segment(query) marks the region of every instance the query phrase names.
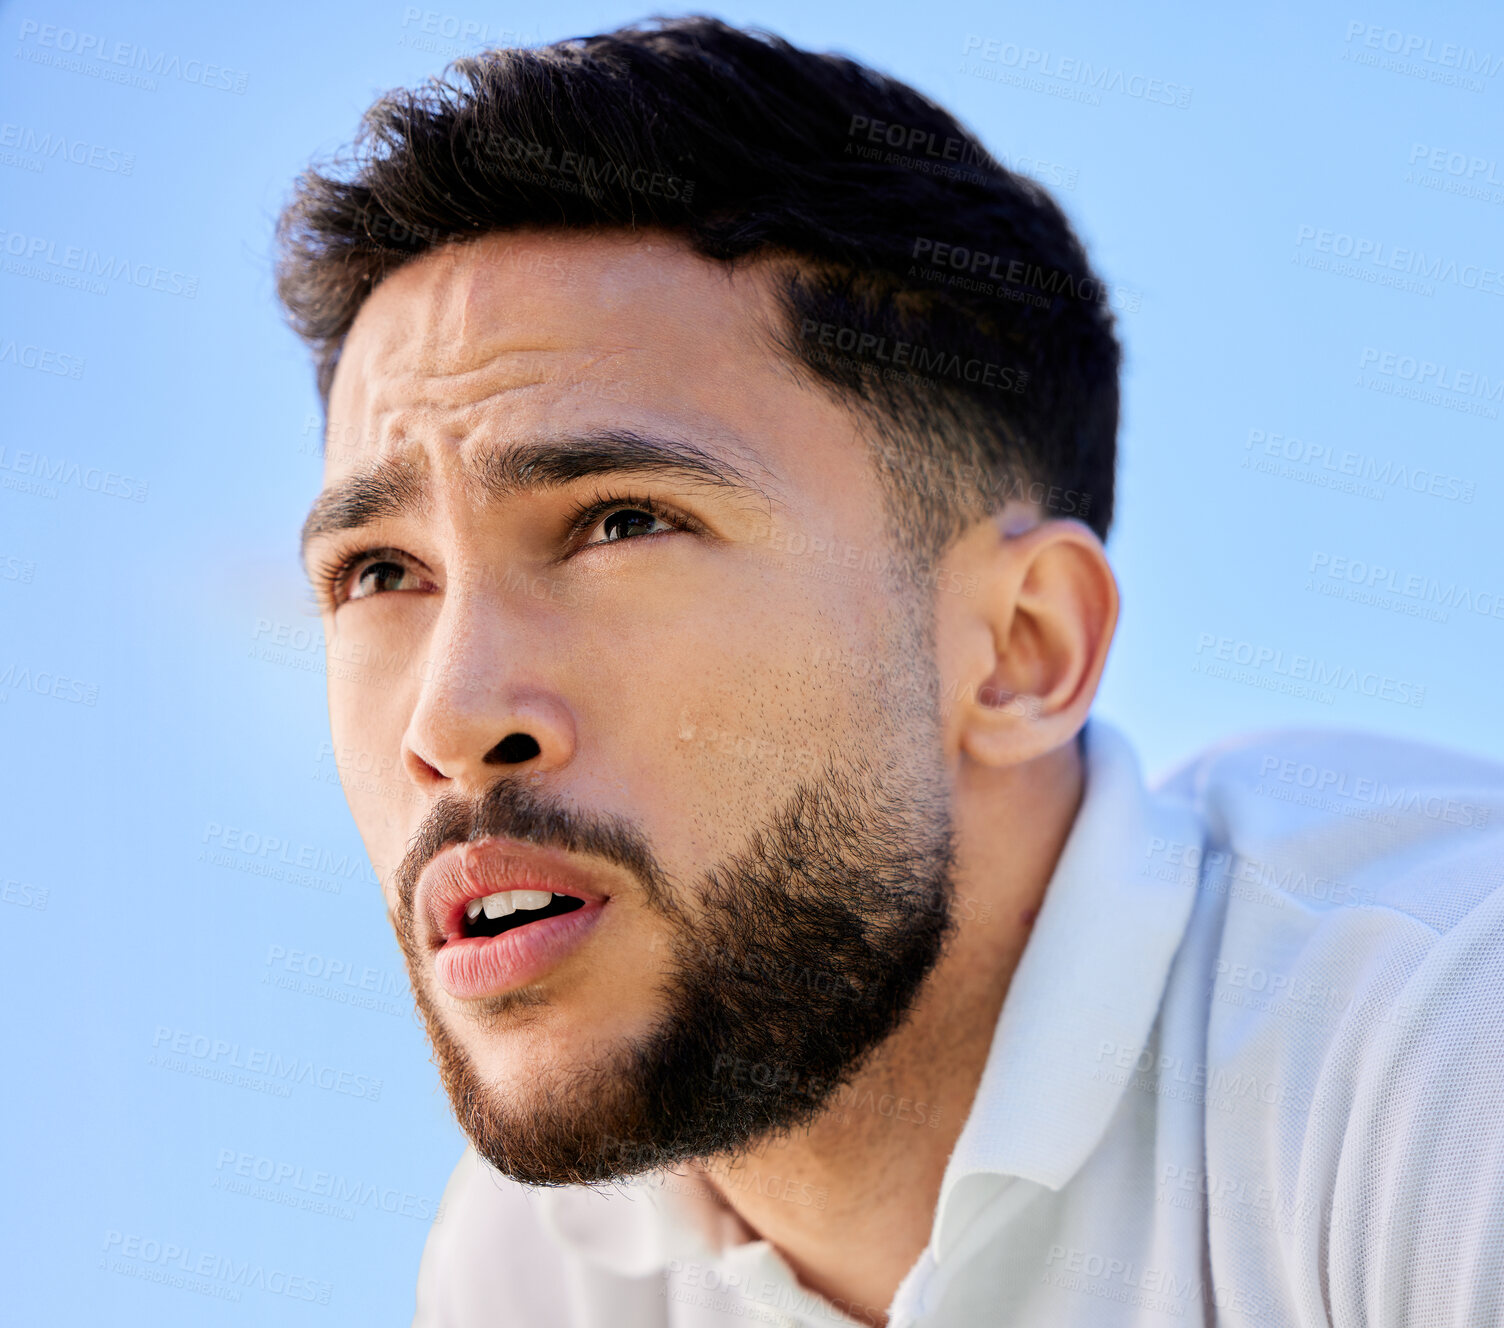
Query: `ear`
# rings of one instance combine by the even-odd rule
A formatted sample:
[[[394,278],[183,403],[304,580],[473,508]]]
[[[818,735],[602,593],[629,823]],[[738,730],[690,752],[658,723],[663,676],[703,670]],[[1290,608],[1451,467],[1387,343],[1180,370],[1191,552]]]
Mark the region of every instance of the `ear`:
[[[992,767],[1020,765],[1068,743],[1083,727],[1098,686],[1117,621],[1119,589],[1100,540],[1087,526],[1069,519],[1040,520],[1009,510],[978,523],[949,550],[944,565],[956,575],[941,584],[975,586],[975,597],[941,594],[937,612],[937,658],[949,710],[945,717],[946,751]]]

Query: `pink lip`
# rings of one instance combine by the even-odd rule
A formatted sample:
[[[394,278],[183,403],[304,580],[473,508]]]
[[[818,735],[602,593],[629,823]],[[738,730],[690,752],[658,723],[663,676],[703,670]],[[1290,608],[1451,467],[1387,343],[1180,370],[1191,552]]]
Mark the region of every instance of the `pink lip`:
[[[604,911],[600,903],[587,903],[584,907],[563,915],[542,919],[496,936],[450,939],[435,956],[435,970],[438,981],[449,994],[457,999],[477,999],[511,990],[537,980],[582,944],[599,922]]]
[[[582,944],[600,920],[608,897],[567,854],[508,839],[491,838],[449,846],[433,857],[419,877],[414,910],[429,923],[428,945],[435,953],[435,970],[439,983],[456,999],[478,999],[533,982]],[[538,920],[493,937],[464,936],[464,909],[469,900],[499,891],[524,889],[544,890],[581,899],[584,906],[564,915]]]

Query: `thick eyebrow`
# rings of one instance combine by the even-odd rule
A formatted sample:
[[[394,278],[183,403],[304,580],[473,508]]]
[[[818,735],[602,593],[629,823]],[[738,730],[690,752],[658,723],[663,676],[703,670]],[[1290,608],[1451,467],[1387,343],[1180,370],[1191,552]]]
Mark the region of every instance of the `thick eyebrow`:
[[[740,468],[687,440],[652,436],[624,430],[605,430],[577,436],[538,439],[498,448],[482,455],[473,474],[472,485],[480,498],[493,500],[562,487],[586,477],[627,472],[671,477],[738,493],[771,507],[775,500]],[[380,519],[422,511],[428,499],[422,474],[408,462],[389,457],[328,487],[317,497],[303,525],[300,544],[304,556],[315,537],[338,531],[360,529]]]
[[[411,466],[389,458],[360,473],[350,476],[323,490],[312,505],[301,531],[300,550],[305,562],[310,543],[318,536],[343,530],[359,529],[382,518],[422,510],[427,495],[422,478]]]

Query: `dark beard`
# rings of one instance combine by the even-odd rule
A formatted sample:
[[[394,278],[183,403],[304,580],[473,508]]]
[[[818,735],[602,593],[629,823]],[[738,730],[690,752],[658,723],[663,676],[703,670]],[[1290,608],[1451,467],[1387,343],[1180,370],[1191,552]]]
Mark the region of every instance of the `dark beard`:
[[[812,1121],[899,1025],[937,961],[952,930],[954,842],[942,773],[917,761],[904,770],[828,764],[819,775],[803,782],[738,854],[706,871],[696,884],[692,923],[641,834],[622,818],[585,816],[539,795],[515,777],[497,781],[478,804],[446,798],[434,807],[397,871],[398,933],[438,1067],[459,1124],[482,1156],[501,1172],[534,1185],[599,1183],[696,1159],[735,1155],[752,1143],[794,1130]],[[469,1057],[448,1032],[423,982],[411,904],[417,876],[443,845],[492,834],[599,856],[633,873],[648,903],[673,924],[672,964],[663,976],[668,1005],[652,1032],[553,1089],[538,1084],[525,1107],[479,1078]],[[501,997],[489,1015],[526,1018],[527,993]]]

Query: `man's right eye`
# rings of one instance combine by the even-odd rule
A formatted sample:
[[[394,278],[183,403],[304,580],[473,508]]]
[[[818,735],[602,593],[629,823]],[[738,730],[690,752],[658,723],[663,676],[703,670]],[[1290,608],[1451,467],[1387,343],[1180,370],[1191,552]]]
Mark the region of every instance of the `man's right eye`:
[[[366,563],[351,575],[348,599],[353,600],[384,592],[421,588],[416,585],[405,585],[404,581],[418,581],[416,572],[403,564],[386,558]]]
[[[343,561],[328,574],[326,585],[330,601],[336,606],[346,602],[386,593],[431,590],[434,584],[425,576],[423,566],[394,548],[362,551]]]

